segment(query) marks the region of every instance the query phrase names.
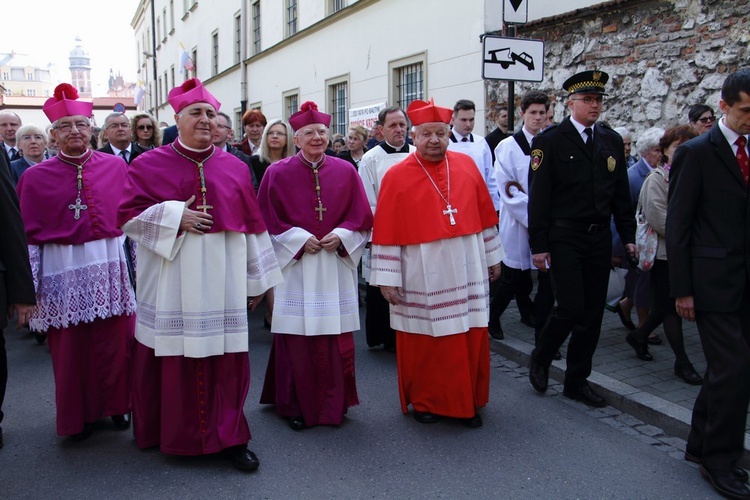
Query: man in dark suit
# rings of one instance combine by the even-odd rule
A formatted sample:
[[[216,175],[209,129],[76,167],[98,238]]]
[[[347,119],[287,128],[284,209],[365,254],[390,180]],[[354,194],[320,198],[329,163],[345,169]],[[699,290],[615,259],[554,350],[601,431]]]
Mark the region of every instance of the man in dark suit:
[[[727,76],[721,92],[720,107],[724,115],[708,132],[681,145],[675,153],[670,174],[670,189],[666,225],[666,239],[672,295],[676,298],[676,310],[681,317],[697,323],[707,363],[703,384],[694,405],[691,427],[685,454],[686,459],[701,464],[701,472],[721,494],[735,498],[750,498],[750,489],[745,483],[749,475],[737,465],[743,454],[746,417],[750,400],[750,235],[750,195],[748,189],[749,170],[747,142],[750,131],[750,69],[743,69]]]
[[[109,143],[97,151],[122,157],[129,165],[139,154],[145,151],[133,141],[132,131],[130,121],[125,114],[117,112],[112,112],[105,120],[103,128],[104,130],[104,136]]]
[[[4,158],[9,169],[10,162],[16,160],[22,156],[17,146],[16,135],[17,131],[21,126],[21,118],[15,113],[8,110],[0,111],[0,153]]]
[[[162,145],[167,145],[173,142],[177,138],[178,132],[176,125],[172,125],[167,127],[163,130],[162,139]]]
[[[630,197],[623,143],[619,134],[597,121],[601,112],[603,95],[608,75],[600,71],[586,71],[573,76],[564,83],[564,89],[569,92],[568,104],[571,116],[539,133],[532,142],[529,176],[528,226],[533,265],[541,272],[550,272],[557,305],[550,314],[532,353],[529,377],[534,390],[545,393],[548,383],[548,370],[554,356],[572,330],[568,351],[563,395],[599,408],[606,405],[604,398],[594,392],[587,382],[600,333],[609,277],[612,249],[609,220],[613,216],[618,231],[627,250],[634,255],[636,251],[634,243],[635,219]]]
[[[506,106],[500,106],[497,111],[497,127],[492,131],[486,135],[485,139],[491,151],[493,164],[495,160],[495,150],[498,144],[504,139],[512,135],[508,129],[508,110]]]
[[[18,201],[9,176],[9,169],[4,156],[0,155],[0,424],[3,419],[2,404],[4,400],[8,376],[7,359],[3,329],[7,326],[9,317],[17,313],[17,329],[28,323],[35,301],[35,293],[30,266],[25,233],[18,206]],[[0,449],[3,445],[2,427],[0,428]]]

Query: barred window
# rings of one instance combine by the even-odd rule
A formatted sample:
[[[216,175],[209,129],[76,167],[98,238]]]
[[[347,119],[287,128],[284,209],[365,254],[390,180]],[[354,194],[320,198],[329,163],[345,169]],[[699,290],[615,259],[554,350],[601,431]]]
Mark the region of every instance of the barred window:
[[[346,134],[348,104],[347,87],[347,82],[341,82],[329,86],[330,106],[330,111],[332,115],[332,120],[330,130],[332,135],[336,133]]]
[[[257,1],[252,4],[252,21],[253,43],[253,54],[258,54],[261,50],[261,24],[260,1]]]
[[[411,102],[418,99],[423,99],[424,95],[423,86],[424,79],[423,70],[423,65],[421,62],[397,68],[397,74],[396,93],[397,103],[402,109],[406,109]]]
[[[297,21],[298,17],[297,12],[297,0],[287,0],[287,31],[286,36],[288,37],[293,35],[297,33]]]

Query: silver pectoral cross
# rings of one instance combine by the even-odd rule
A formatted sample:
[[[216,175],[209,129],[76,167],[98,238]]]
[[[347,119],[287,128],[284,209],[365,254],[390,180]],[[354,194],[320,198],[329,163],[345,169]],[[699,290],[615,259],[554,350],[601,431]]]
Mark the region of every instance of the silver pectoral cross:
[[[76,220],[80,219],[80,214],[81,210],[87,210],[88,206],[80,202],[82,201],[80,197],[79,196],[76,200],[75,204],[70,204],[68,208],[74,211],[74,219],[77,219]]]
[[[452,208],[450,204],[447,204],[447,209],[443,211],[443,215],[449,215],[450,225],[456,225],[456,222],[453,215],[454,213],[458,213],[458,209],[456,209]]]

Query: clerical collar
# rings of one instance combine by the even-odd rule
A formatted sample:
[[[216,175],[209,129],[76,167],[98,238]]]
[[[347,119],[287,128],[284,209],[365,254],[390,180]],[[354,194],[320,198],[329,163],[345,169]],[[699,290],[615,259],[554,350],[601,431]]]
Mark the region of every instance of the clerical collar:
[[[297,156],[303,164],[312,169],[320,169],[325,163],[327,155],[323,154],[321,160],[317,161],[318,162],[313,162],[307,159],[304,155],[302,151],[299,151]]]
[[[92,150],[87,149],[82,155],[76,156],[67,155],[61,151],[59,151],[57,157],[65,163],[75,166],[81,165],[87,161],[93,154]]]
[[[474,142],[472,134],[470,132],[468,135],[464,136],[458,133],[454,130],[453,129],[451,133],[450,140],[453,142],[460,142],[466,139],[466,142]]]
[[[385,150],[387,154],[402,153],[409,153],[409,147],[408,143],[404,142],[404,144],[399,148],[391,145],[385,140],[380,143],[381,148]]]
[[[212,143],[208,148],[201,150],[193,149],[183,144],[178,137],[172,144],[174,149],[179,153],[196,162],[203,162],[209,157],[213,155],[214,149],[215,147]]]

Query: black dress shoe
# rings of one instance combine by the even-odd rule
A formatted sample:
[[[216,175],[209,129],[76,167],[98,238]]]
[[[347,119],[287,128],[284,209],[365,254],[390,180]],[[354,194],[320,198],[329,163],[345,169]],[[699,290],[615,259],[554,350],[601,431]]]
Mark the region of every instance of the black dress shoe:
[[[746,483],[750,480],[750,476],[746,470],[738,466],[734,466],[731,470],[732,474],[736,477],[741,481]],[[685,451],[684,455],[684,459],[687,461],[701,465],[701,461],[700,457],[696,454]]]
[[[491,322],[488,327],[489,334],[493,339],[500,340],[504,340],[504,334],[503,330],[499,321],[495,322]]]
[[[636,329],[636,325],[632,321],[630,318],[626,317],[619,303],[614,307],[614,310],[618,315],[622,324],[631,331]]]
[[[423,412],[414,410],[414,417],[417,422],[424,424],[428,424],[435,423],[439,421],[439,417],[437,415],[427,412]]]
[[[248,472],[256,470],[259,466],[259,461],[256,455],[244,445],[238,445],[227,450],[227,454],[235,468],[239,470]]]
[[[560,351],[558,350],[553,357],[553,360],[560,360],[562,359],[562,355]]]
[[[130,418],[128,413],[123,415],[114,415],[110,417],[116,429],[121,430],[127,430],[130,426]]]
[[[292,429],[297,431],[302,430],[306,428],[306,425],[304,420],[302,416],[298,416],[296,417],[290,417],[288,420],[289,424]]]
[[[34,333],[35,340],[38,345],[42,345],[46,342],[47,337],[46,333],[38,333]]]
[[[646,361],[653,361],[653,357],[649,352],[647,343],[640,343],[633,335],[633,331],[626,336],[626,341],[634,350],[637,358]]]
[[[659,336],[655,334],[651,334],[647,339],[647,343],[650,345],[662,345],[663,342]]]
[[[534,317],[530,315],[526,316],[522,316],[520,321],[525,325],[531,328],[536,328],[536,321]]]
[[[716,470],[708,469],[701,464],[700,469],[701,473],[712,485],[717,492],[726,497],[736,499],[750,499],[750,489],[746,484],[739,480],[731,470]]]
[[[576,389],[564,389],[563,394],[564,396],[574,400],[580,401],[590,406],[599,408],[607,406],[604,398],[594,392],[589,385],[585,385]]]
[[[548,387],[549,371],[548,367],[544,367],[535,360],[536,350],[534,350],[531,355],[529,367],[529,379],[532,386],[538,393],[545,393]]]
[[[396,351],[396,346],[394,345],[385,345],[385,343],[383,348],[385,352],[395,353]]]
[[[677,376],[687,383],[691,385],[701,385],[703,381],[702,377],[698,374],[694,368],[691,363],[687,363],[683,365],[675,365],[674,370],[676,376]]]
[[[462,421],[467,427],[474,428],[478,428],[482,426],[483,425],[483,421],[481,417],[478,413],[474,413],[476,414],[474,416],[470,418],[462,419]]]
[[[93,433],[94,426],[93,423],[85,423],[83,431],[76,434],[70,436],[72,440],[78,442],[83,441],[89,438]]]

